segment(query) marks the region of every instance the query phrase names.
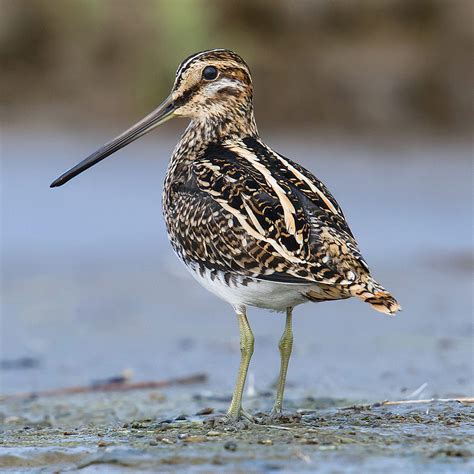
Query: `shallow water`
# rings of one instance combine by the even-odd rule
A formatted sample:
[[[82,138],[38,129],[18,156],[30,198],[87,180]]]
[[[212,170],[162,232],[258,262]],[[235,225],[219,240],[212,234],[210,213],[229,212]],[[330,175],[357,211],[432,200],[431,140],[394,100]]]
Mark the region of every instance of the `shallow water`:
[[[172,254],[161,217],[161,188],[167,161],[177,137],[155,134],[127,148],[60,189],[48,189],[50,181],[115,134],[11,128],[4,132],[2,180],[2,258],[2,360],[29,356],[39,361],[36,368],[0,371],[3,394],[91,383],[131,368],[134,380],[158,380],[201,371],[210,374],[206,391],[228,395],[232,389],[239,357],[237,325],[231,308],[200,288]],[[289,370],[287,395],[290,400],[306,395],[373,401],[414,396],[423,398],[473,395],[472,310],[470,277],[472,268],[471,152],[466,144],[411,143],[397,146],[367,142],[348,142],[275,136],[267,141],[278,150],[314,171],[328,186],[342,206],[375,277],[394,293],[405,309],[393,319],[375,312],[368,306],[353,300],[298,307],[295,311],[295,344]],[[250,391],[267,391],[277,377],[279,360],[277,345],[284,322],[282,315],[251,308],[249,317],[257,340],[249,381]],[[178,404],[171,416],[185,410]]]

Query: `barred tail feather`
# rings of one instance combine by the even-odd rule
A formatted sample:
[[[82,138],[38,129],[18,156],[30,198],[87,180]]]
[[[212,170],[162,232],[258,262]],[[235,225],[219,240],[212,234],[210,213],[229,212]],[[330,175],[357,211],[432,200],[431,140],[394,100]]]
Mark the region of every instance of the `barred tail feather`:
[[[374,310],[390,315],[393,315],[401,309],[401,307],[397,301],[389,292],[385,291],[386,292],[378,292],[371,297],[363,299],[363,300],[371,305]]]
[[[355,285],[351,288],[351,294],[365,302],[370,304],[374,310],[390,315],[393,315],[402,309],[396,299],[384,288],[377,282],[370,277],[369,277],[368,281],[363,284]]]

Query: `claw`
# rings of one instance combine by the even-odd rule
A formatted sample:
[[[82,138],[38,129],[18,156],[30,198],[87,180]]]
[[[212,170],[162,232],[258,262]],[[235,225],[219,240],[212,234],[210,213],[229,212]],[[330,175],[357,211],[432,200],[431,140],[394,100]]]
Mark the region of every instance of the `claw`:
[[[241,416],[247,420],[249,422],[254,424],[258,422],[258,419],[246,411],[242,408],[241,409]]]
[[[212,417],[207,419],[204,423],[214,427],[224,426],[238,428],[246,428],[251,424],[255,424],[260,421],[255,417],[243,409],[241,408],[235,413],[228,413],[224,415],[220,415]]]
[[[283,413],[282,409],[273,407],[270,413],[264,418],[260,421],[266,424],[273,423],[282,424],[299,423],[301,420],[301,415],[296,413]]]

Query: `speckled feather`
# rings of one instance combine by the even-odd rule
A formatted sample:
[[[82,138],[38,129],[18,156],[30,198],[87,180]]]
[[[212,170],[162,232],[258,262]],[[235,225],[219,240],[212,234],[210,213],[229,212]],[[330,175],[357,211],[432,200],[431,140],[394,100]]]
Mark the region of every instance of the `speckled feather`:
[[[180,84],[187,79],[181,76],[194,67],[199,70],[204,63],[218,66],[228,85],[218,91],[225,95],[225,101],[207,101],[207,114],[193,119],[172,156],[165,182],[163,197],[164,216],[171,242],[179,257],[194,271],[211,279],[220,278],[225,286],[245,286],[250,282],[262,281],[296,286],[306,300],[321,301],[357,296],[378,310],[392,315],[400,308],[396,300],[372,278],[351,231],[337,202],[324,185],[308,170],[277,153],[263,143],[259,137],[253,116],[251,79],[247,66],[238,56],[224,49],[199,54],[185,60],[178,70],[176,84]],[[206,104],[199,96],[199,87],[194,90],[196,108]]]

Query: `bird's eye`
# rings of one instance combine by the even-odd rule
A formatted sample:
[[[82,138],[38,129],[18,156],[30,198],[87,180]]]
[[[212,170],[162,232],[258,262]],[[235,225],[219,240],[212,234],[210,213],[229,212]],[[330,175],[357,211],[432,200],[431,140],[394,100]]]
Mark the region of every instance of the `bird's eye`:
[[[218,72],[217,68],[213,66],[209,66],[205,67],[202,73],[202,77],[206,80],[210,81],[216,79]]]

